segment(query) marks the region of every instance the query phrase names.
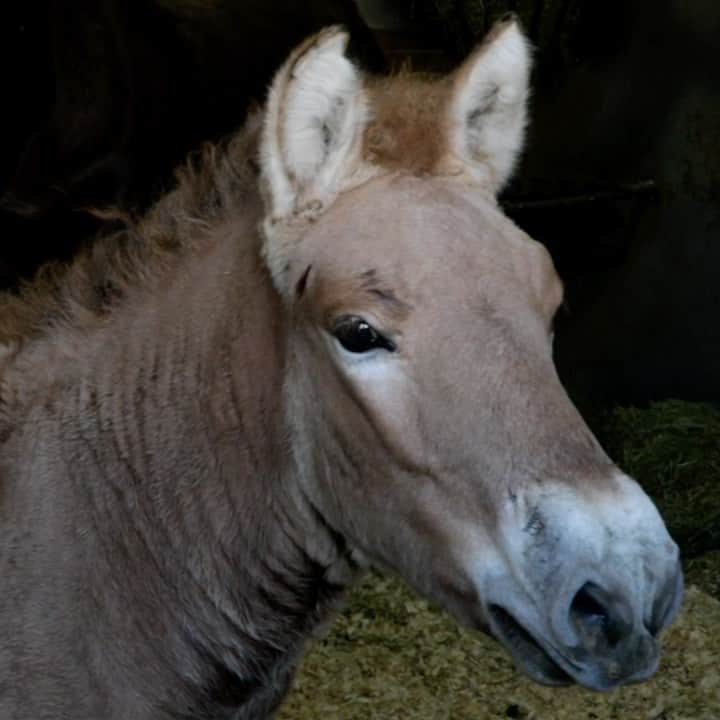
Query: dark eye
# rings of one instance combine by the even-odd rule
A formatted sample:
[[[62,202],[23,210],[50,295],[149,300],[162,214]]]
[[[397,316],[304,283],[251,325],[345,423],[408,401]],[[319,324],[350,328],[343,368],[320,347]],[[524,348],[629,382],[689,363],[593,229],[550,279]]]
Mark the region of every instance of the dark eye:
[[[394,343],[382,335],[366,321],[358,316],[343,316],[337,320],[333,328],[333,334],[347,351],[354,353],[365,353],[375,349],[384,349],[391,352],[395,351],[396,347]]]

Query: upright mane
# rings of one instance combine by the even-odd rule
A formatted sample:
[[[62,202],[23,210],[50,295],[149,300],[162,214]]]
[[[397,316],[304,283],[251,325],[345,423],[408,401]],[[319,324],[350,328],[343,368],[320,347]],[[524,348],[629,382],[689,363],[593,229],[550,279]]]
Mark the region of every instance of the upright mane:
[[[175,267],[180,259],[202,244],[207,238],[206,229],[247,205],[257,194],[258,171],[255,158],[262,115],[256,111],[251,113],[241,131],[220,145],[206,144],[176,171],[176,186],[156,203],[144,217],[138,219],[114,209],[92,211],[121,225],[119,230],[98,238],[68,263],[53,262],[42,267],[34,279],[22,285],[17,292],[5,292],[0,295],[0,345],[4,346],[5,359],[17,353],[26,343],[44,335],[58,324],[75,327],[84,327],[100,320],[133,289],[151,286]]]
[[[54,262],[44,265],[32,280],[23,284],[18,291],[0,293],[0,360],[11,357],[28,342],[46,334],[50,328],[60,325],[76,327],[90,326],[102,318],[134,288],[151,286],[175,267],[180,259],[205,242],[208,228],[225,218],[242,211],[252,199],[258,199],[259,174],[257,156],[263,113],[255,109],[249,115],[242,129],[218,145],[207,143],[176,171],[176,186],[159,200],[143,217],[137,218],[115,209],[91,209],[93,213],[119,225],[119,229],[99,237],[69,262]],[[446,148],[436,142],[447,120],[439,110],[450,89],[447,78],[401,72],[397,75],[367,79],[366,88],[372,109],[372,119],[364,132],[363,151],[365,159],[386,169],[417,173],[431,172]]]

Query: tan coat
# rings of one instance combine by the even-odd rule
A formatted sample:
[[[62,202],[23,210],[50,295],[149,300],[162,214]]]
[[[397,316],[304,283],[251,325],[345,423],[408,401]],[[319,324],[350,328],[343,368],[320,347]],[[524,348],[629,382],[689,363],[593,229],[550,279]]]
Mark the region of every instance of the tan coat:
[[[522,146],[529,65],[525,40],[510,19],[451,78],[368,82],[344,56],[344,35],[332,29],[308,41],[280,68],[265,109],[223,148],[209,148],[180,174],[179,185],[143,219],[91,248],[71,266],[50,271],[19,298],[5,298],[0,319],[3,344],[0,412],[0,717],[18,720],[136,720],[268,717],[281,700],[305,638],[326,618],[345,589],[370,562],[391,568],[468,623],[491,632],[509,649],[520,669],[546,684],[575,681],[599,690],[646,677],[658,666],[657,632],[674,616],[683,588],[676,549],[648,497],[607,458],[561,388],[552,363],[552,319],[563,292],[547,252],[507,220],[494,201]]]

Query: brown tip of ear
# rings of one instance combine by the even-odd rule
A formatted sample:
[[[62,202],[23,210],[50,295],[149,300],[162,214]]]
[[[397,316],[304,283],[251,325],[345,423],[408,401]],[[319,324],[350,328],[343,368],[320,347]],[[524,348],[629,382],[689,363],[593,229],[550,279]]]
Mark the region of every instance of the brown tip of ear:
[[[491,44],[504,32],[512,26],[517,26],[518,30],[522,32],[522,24],[518,15],[513,12],[508,12],[501,17],[496,21],[483,39],[480,44],[480,48],[489,46]]]
[[[293,62],[293,66],[305,55],[309,52],[319,48],[335,40],[339,40],[341,44],[341,48],[344,53],[349,41],[349,35],[345,28],[341,25],[333,25],[324,28],[315,34],[308,37],[297,46],[292,53]]]
[[[486,35],[482,38],[456,71],[461,78],[464,77],[466,69],[473,66],[479,57],[486,52],[503,33],[514,26],[524,35],[521,22],[518,15],[513,12],[508,12],[499,18],[493,25]]]
[[[325,27],[313,36],[310,37],[313,47],[319,46],[325,44],[333,39],[342,37],[345,45],[349,38],[349,34],[343,25],[338,24]]]
[[[515,23],[519,25],[521,24],[519,16],[514,12],[507,12],[501,16],[498,20],[496,24],[500,24],[505,25]]]

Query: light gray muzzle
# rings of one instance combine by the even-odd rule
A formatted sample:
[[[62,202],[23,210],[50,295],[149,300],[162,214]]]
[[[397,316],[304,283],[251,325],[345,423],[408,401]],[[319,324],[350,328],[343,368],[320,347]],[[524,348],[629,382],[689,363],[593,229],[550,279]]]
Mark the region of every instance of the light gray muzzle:
[[[683,593],[683,577],[677,549],[654,506],[633,480],[621,476],[620,489],[605,501],[584,502],[568,491],[546,492],[522,504],[503,531],[498,563],[493,563],[481,582],[481,594],[492,633],[507,647],[520,669],[541,683],[562,684],[573,681],[594,690],[606,690],[618,685],[647,679],[658,667],[660,654],[658,636],[679,611]]]

